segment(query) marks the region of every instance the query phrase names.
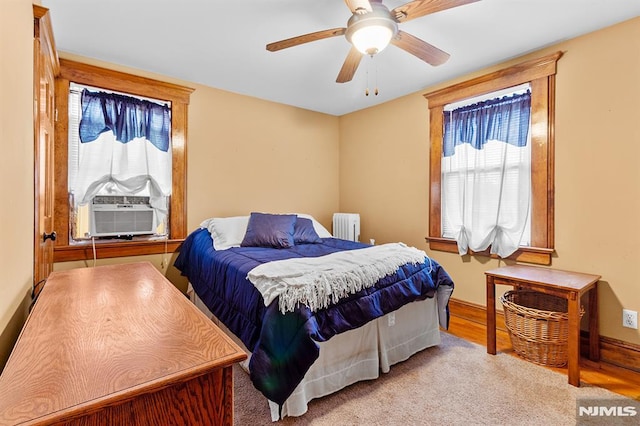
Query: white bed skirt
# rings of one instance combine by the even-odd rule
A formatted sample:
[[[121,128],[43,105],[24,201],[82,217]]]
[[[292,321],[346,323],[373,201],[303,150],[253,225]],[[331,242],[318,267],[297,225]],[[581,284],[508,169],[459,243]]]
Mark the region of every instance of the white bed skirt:
[[[335,336],[326,342],[319,342],[320,352],[319,357],[311,367],[302,381],[283,405],[282,416],[302,416],[307,410],[309,401],[335,392],[359,381],[378,378],[380,371],[387,373],[391,365],[405,360],[417,352],[440,343],[437,300],[433,298],[408,304],[396,311],[370,322],[359,328]],[[238,338],[231,333],[208,309],[189,284],[187,292],[190,300],[250,355],[250,353]],[[269,403],[272,420],[278,421],[278,404],[264,399]],[[241,366],[248,371],[248,358]]]

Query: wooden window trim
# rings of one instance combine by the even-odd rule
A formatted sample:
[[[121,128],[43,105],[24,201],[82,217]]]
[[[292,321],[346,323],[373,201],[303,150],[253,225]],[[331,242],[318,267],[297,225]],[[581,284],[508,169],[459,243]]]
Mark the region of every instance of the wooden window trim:
[[[477,77],[445,88],[423,94],[429,103],[430,125],[430,187],[429,234],[427,238],[429,249],[457,253],[457,244],[455,240],[442,237],[441,222],[441,166],[443,131],[443,110],[445,105],[451,103],[529,82],[531,86],[532,98],[532,164],[532,188],[533,194],[531,247],[523,247],[507,258],[511,260],[549,265],[554,251],[554,131],[555,109],[555,75],[557,71],[557,62],[562,55],[560,51],[543,57],[526,61],[504,69]],[[470,255],[497,257],[487,250],[483,252],[468,251]]]
[[[187,235],[186,188],[186,149],[189,98],[194,89],[187,87],[68,60],[60,59],[60,72],[56,80],[55,94],[56,98],[57,119],[55,125],[55,181],[54,198],[55,202],[54,219],[55,228],[58,235],[54,250],[54,262],[93,259],[93,248],[91,242],[70,244],[68,186],[68,106],[69,86],[71,82],[147,97],[172,101],[172,194],[170,199],[169,240],[147,240],[112,242],[101,242],[96,245],[96,258],[103,258],[155,254],[175,251]]]

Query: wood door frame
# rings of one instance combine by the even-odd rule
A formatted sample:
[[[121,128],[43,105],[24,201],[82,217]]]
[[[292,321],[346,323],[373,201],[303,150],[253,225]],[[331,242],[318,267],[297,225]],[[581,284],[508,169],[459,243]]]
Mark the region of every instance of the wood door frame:
[[[55,45],[50,17],[48,9],[37,5],[33,5],[34,21],[34,43],[33,94],[34,108],[33,112],[34,130],[34,201],[33,294],[36,298],[42,284],[53,269],[53,239],[44,239],[44,234],[50,235],[54,232],[53,225],[54,199],[53,194],[54,184],[53,180],[54,158],[55,84],[55,77],[60,73],[59,62]]]

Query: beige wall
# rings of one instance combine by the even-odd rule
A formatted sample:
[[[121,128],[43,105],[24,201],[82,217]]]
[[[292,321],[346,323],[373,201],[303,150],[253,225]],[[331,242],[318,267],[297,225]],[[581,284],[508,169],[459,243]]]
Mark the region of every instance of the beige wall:
[[[201,86],[197,86],[191,98],[189,113],[188,180],[188,226],[193,230],[202,220],[215,215],[231,215],[248,214],[252,211],[283,212],[308,212],[329,228],[332,214],[338,207],[338,168],[339,118]]]
[[[603,275],[599,290],[601,335],[640,344],[639,331],[621,327],[622,307],[640,312],[640,229],[636,226],[640,211],[640,131],[638,125],[640,107],[640,17],[618,25],[571,40],[527,56],[531,58],[561,50],[565,53],[558,63],[556,99],[555,232],[556,255],[552,267]],[[373,237],[380,242],[400,240],[427,250],[424,238],[428,231],[428,176],[429,124],[428,103],[419,92],[385,104],[340,117],[340,210],[358,211],[362,217],[361,236],[366,241]],[[503,264],[483,257],[471,258],[443,252],[429,252],[430,256],[442,263],[452,276],[457,286],[453,297],[482,305],[485,301],[484,271]],[[499,66],[481,72],[494,71]]]
[[[0,257],[2,276],[0,283],[0,366],[3,364],[22,325],[29,300],[32,277],[33,248],[33,160],[33,103],[32,99],[33,73],[33,13],[31,0],[1,0],[0,8],[0,148],[4,154],[0,156],[0,192],[3,198],[0,208],[0,234],[2,239]]]

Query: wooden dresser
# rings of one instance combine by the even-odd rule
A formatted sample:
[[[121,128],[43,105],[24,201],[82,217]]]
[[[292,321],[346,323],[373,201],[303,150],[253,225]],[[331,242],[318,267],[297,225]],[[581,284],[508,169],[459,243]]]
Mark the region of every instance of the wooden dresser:
[[[112,425],[233,425],[233,364],[246,358],[246,354],[208,319],[151,264],[144,262],[55,272],[51,274],[30,314],[0,378],[0,425],[29,424]]]

